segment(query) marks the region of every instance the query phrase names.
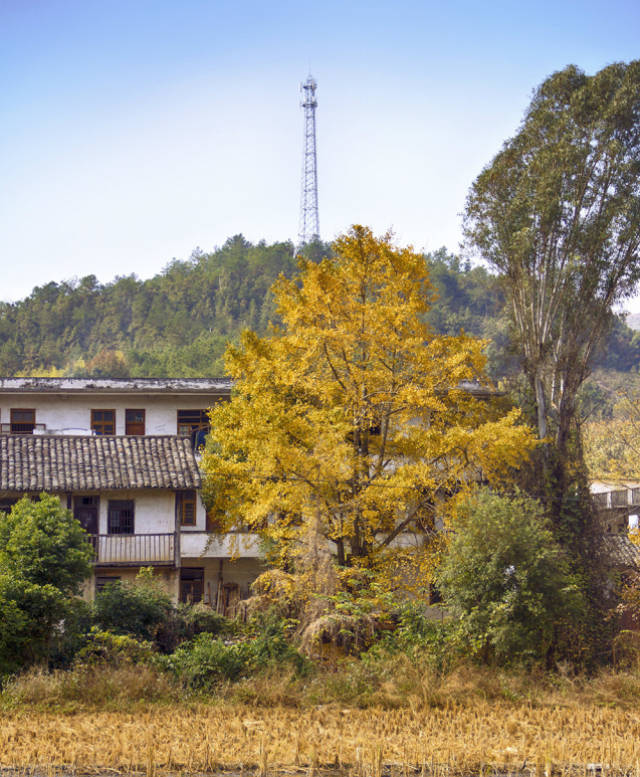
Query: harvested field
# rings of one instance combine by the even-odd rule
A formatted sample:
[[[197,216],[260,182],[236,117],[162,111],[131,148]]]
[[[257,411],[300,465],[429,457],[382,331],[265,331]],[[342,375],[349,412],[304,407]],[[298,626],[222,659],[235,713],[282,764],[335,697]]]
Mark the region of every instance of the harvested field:
[[[603,773],[640,773],[640,714],[636,706],[624,709],[593,705],[535,706],[524,703],[474,700],[468,705],[455,704],[419,709],[360,709],[325,706],[307,709],[284,707],[258,708],[237,704],[155,705],[136,713],[93,711],[59,712],[28,709],[5,710],[0,721],[0,766],[20,770],[37,767],[44,774],[84,770],[155,773],[206,772],[223,769],[256,769],[260,774],[298,766],[313,771],[324,766],[343,767],[356,774],[378,777],[384,772],[407,776],[414,767],[425,773],[447,774],[481,770],[485,774],[497,767],[505,774],[530,769],[537,775],[574,772],[600,774],[586,764],[603,764]]]

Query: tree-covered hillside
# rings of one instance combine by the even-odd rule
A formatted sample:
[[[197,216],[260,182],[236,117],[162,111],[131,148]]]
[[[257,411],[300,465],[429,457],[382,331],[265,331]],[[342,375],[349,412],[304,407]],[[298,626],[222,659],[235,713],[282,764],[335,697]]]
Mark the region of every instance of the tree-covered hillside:
[[[228,239],[222,247],[207,254],[197,249],[187,261],[173,261],[158,275],[144,282],[132,274],[101,285],[92,274],[75,281],[51,282],[35,288],[29,297],[16,303],[0,303],[0,375],[51,374],[82,376],[189,377],[222,375],[222,356],[227,342],[234,339],[247,327],[263,333],[275,313],[269,289],[280,272],[290,278],[297,266],[291,242],[250,244],[241,234]],[[519,367],[508,349],[508,328],[503,295],[496,278],[481,267],[473,267],[442,249],[428,256],[436,295],[428,318],[436,332],[456,334],[461,330],[489,340],[490,371],[496,378]],[[619,319],[614,322],[613,330],[598,359],[599,365],[624,371],[635,369],[640,362],[640,334],[636,334]],[[311,258],[317,259],[330,254],[330,245],[318,243],[307,249]]]

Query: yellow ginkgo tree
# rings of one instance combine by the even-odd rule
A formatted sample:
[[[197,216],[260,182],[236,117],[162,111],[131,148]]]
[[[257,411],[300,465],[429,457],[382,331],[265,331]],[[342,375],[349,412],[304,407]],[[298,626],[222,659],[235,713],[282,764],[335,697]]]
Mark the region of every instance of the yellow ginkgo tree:
[[[273,562],[289,568],[311,529],[341,567],[365,566],[374,569],[404,554],[422,554],[434,536],[438,516],[446,514],[448,503],[478,481],[504,477],[527,456],[534,443],[528,428],[521,424],[517,410],[500,411],[484,375],[483,342],[463,334],[453,337],[435,335],[424,321],[433,294],[423,256],[395,246],[389,234],[377,239],[367,227],[355,226],[333,244],[334,257],[317,263],[300,259],[300,275],[292,280],[280,277],[273,289],[282,325],[263,338],[247,330],[238,347],[228,347],[225,364],[235,386],[231,402],[211,410],[212,429],[203,463],[206,476],[205,495],[222,531],[243,527],[263,534]]]

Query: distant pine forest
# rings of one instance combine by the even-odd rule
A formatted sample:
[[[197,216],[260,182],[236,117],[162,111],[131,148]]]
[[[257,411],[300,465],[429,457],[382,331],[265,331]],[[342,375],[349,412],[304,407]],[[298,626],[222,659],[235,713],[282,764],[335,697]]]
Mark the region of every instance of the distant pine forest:
[[[0,376],[32,375],[90,377],[215,377],[224,375],[223,355],[227,342],[234,341],[245,327],[263,334],[276,315],[269,288],[280,273],[291,277],[298,266],[291,242],[252,244],[239,234],[208,254],[197,249],[187,261],[172,260],[162,272],[147,281],[130,274],[101,285],[94,275],[35,287],[26,299],[13,303],[0,303]],[[428,320],[436,334],[458,334],[460,330],[488,340],[489,371],[494,380],[520,372],[509,346],[509,319],[499,281],[483,267],[469,265],[443,248],[426,255],[435,292]],[[622,372],[637,372],[640,364],[640,335],[627,326],[622,317],[616,317],[593,367]],[[319,242],[306,247],[308,257],[317,260],[331,255],[331,245]]]

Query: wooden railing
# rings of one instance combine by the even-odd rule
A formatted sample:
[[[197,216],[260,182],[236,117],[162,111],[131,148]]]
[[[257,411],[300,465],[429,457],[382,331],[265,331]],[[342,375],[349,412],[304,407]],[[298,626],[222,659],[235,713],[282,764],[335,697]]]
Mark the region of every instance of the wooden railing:
[[[608,509],[625,508],[640,507],[640,488],[635,487],[633,488],[625,488],[592,494],[593,501],[596,507],[600,509]]]
[[[95,565],[112,566],[167,565],[173,565],[175,558],[175,533],[163,533],[161,534],[110,534],[90,535],[95,555],[94,561]]]

